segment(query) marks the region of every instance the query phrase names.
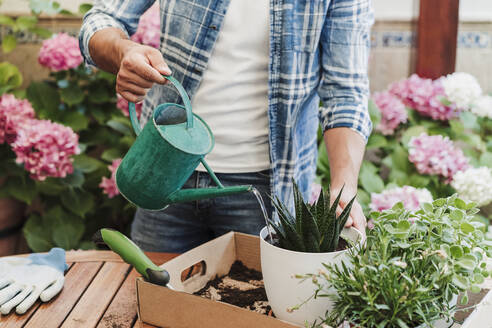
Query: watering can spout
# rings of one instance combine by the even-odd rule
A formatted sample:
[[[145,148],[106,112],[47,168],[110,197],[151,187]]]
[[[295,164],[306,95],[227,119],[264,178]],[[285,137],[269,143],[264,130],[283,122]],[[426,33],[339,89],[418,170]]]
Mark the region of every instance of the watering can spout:
[[[242,186],[221,187],[217,187],[194,189],[184,189],[178,190],[169,195],[167,199],[167,203],[179,203],[199,200],[220,197],[225,196],[252,191],[252,185],[244,185]]]

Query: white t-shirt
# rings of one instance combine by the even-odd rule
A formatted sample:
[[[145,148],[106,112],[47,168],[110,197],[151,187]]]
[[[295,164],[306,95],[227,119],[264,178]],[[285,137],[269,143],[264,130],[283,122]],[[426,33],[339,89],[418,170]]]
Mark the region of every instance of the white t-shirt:
[[[192,100],[193,112],[203,118],[210,127],[215,137],[215,147],[205,158],[207,162],[216,173],[234,173],[257,172],[270,168],[269,144],[268,95],[269,30],[269,0],[231,0],[212,53],[200,84]],[[205,171],[201,164],[196,170]]]

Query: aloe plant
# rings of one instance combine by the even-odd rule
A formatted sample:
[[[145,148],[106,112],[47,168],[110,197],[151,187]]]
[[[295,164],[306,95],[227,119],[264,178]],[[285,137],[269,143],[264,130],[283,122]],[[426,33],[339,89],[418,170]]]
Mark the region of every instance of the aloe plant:
[[[323,252],[332,252],[336,250],[339,243],[340,233],[344,226],[349,216],[355,197],[350,201],[338,217],[336,211],[343,189],[339,192],[334,203],[330,207],[330,195],[329,191],[322,191],[317,201],[312,205],[304,201],[296,183],[293,181],[295,213],[294,216],[285,205],[276,197],[271,198],[277,211],[279,220],[278,223],[270,220],[270,223],[275,230],[279,245],[282,248],[295,251],[316,253]]]

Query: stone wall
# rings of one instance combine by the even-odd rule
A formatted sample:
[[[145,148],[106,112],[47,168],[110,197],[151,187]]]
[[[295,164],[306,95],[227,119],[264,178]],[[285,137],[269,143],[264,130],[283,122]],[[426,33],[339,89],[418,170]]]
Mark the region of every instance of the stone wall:
[[[372,48],[369,67],[372,91],[382,90],[391,82],[405,77],[411,74],[415,69],[416,20],[418,16],[418,0],[373,0],[375,11],[376,21],[372,31]],[[478,78],[484,90],[492,92],[492,0],[460,0],[460,19],[456,70],[469,72]],[[5,54],[0,51],[0,61],[7,60],[19,66],[23,73],[27,84],[31,79],[39,79],[47,76],[48,72],[37,64],[37,55],[40,45],[40,40],[32,35],[20,35],[18,48],[10,54]],[[60,17],[52,18],[46,17],[41,20],[42,26],[50,28],[55,32],[63,31],[73,35],[77,35],[80,24],[80,17]],[[1,14],[16,15],[28,13],[27,0],[3,0],[0,10]],[[80,3],[91,2],[87,0],[60,0],[62,7],[75,11]],[[0,28],[0,38],[9,31]]]

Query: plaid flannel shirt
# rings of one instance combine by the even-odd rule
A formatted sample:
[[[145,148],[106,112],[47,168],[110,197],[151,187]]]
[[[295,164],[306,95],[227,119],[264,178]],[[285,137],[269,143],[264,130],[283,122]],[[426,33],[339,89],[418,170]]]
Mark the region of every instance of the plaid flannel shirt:
[[[372,128],[367,106],[369,92],[367,66],[370,42],[370,28],[373,22],[373,15],[370,0],[270,0],[269,104],[268,108],[270,153],[272,173],[272,192],[289,205],[293,203],[291,178],[295,178],[304,197],[309,197],[309,187],[315,176],[317,155],[317,133],[319,122],[324,130],[339,127],[348,127],[358,132],[367,140]],[[160,51],[173,72],[174,77],[179,79],[191,98],[196,93],[224,19],[229,0],[160,0],[161,26],[161,36]],[[140,16],[153,4],[155,0],[95,0],[93,8],[85,15],[80,34],[80,46],[87,63],[94,65],[89,53],[88,41],[96,31],[109,27],[117,27],[129,35],[135,33]],[[180,102],[179,96],[170,85],[155,85],[149,92],[143,104],[143,121],[148,120],[154,107],[163,102]]]

